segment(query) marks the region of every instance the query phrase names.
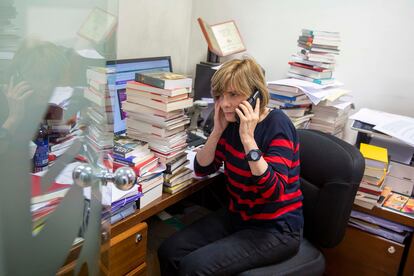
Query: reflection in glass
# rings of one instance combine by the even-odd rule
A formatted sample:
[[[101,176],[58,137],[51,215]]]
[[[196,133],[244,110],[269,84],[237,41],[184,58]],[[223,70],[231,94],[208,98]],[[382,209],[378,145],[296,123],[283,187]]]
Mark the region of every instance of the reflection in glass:
[[[66,265],[62,270],[78,272],[85,268],[91,276],[99,274],[99,262],[108,263],[100,258],[100,248],[108,239],[101,240],[102,230],[109,234],[109,221],[102,218],[102,211],[111,207],[102,203],[102,198],[110,196],[110,190],[102,188],[102,180],[98,177],[103,171],[112,172],[110,153],[113,141],[113,126],[111,122],[111,105],[106,103],[110,95],[106,93],[108,89],[95,89],[91,85],[88,73],[93,68],[105,68],[106,60],[115,58],[115,31],[117,10],[114,4],[109,7],[106,0],[81,1],[21,1],[4,0],[0,4],[0,172],[2,178],[2,190],[0,197],[0,275],[54,275]],[[80,164],[87,164],[92,168],[89,180],[82,186],[73,183],[72,172]],[[87,32],[93,39],[87,37]]]

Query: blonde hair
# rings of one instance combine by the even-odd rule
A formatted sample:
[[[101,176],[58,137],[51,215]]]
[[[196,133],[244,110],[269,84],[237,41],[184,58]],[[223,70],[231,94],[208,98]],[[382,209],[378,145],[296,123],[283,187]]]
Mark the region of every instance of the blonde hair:
[[[269,94],[261,67],[251,58],[245,58],[241,59],[237,59],[231,60],[223,64],[217,72],[213,76],[211,81],[212,95],[215,99],[219,98],[227,89],[232,88],[237,92],[248,97],[257,89],[260,91],[262,97],[260,103],[260,113],[263,112],[269,101]]]

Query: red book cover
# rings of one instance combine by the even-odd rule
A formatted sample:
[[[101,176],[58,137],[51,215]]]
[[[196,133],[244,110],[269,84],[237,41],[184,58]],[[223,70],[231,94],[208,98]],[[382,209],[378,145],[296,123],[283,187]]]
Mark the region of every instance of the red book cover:
[[[73,185],[69,184],[65,184],[59,183],[54,182],[46,191],[42,191],[41,184],[41,176],[36,175],[32,175],[32,197],[38,196],[43,194],[52,192],[67,188],[69,188]]]
[[[327,70],[325,69],[320,67],[316,67],[309,65],[296,62],[289,62],[288,61],[289,65],[299,67],[305,68],[311,70],[318,72],[323,72]]]

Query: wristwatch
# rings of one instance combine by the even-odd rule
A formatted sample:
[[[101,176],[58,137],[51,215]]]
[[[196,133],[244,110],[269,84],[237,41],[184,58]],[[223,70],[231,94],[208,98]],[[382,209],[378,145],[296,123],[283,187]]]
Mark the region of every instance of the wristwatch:
[[[252,149],[254,150],[250,150],[246,155],[245,159],[248,161],[256,161],[260,160],[260,159],[263,154],[259,149]]]

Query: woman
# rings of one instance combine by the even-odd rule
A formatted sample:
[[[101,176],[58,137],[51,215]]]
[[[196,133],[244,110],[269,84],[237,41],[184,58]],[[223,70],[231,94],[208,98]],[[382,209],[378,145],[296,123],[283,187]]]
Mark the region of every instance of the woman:
[[[210,174],[216,171],[224,164],[228,194],[231,200],[228,209],[210,215],[177,233],[165,241],[158,251],[162,275],[233,275],[252,268],[280,262],[292,256],[298,251],[303,224],[302,207],[302,196],[299,186],[299,144],[295,129],[286,115],[280,110],[271,110],[266,107],[269,97],[264,77],[259,65],[252,59],[227,61],[212,77],[212,93],[215,99],[215,108],[214,127],[203,148],[197,153],[194,164],[195,173],[200,176]],[[246,101],[258,89],[261,95],[253,107]]]

